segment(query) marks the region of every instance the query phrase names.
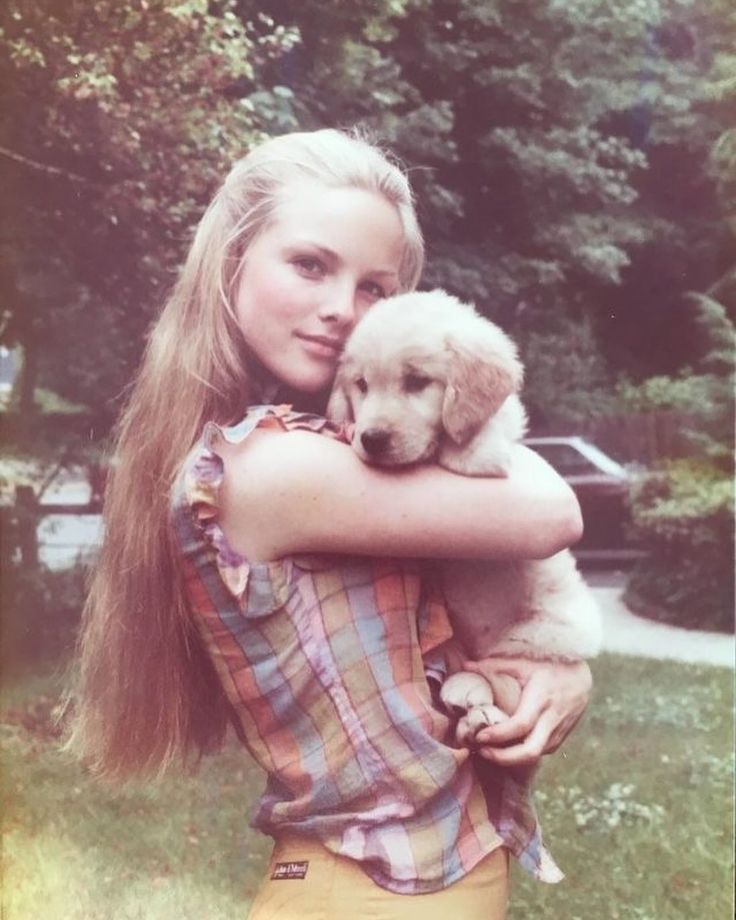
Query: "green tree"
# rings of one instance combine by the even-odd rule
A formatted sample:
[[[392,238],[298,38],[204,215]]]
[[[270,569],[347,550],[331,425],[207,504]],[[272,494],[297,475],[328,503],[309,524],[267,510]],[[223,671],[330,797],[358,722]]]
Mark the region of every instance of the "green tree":
[[[360,121],[376,129],[410,166],[429,245],[426,285],[440,284],[475,302],[518,336],[533,380],[537,361],[565,364],[570,330],[578,328],[575,355],[580,390],[594,394],[590,406],[602,411],[611,377],[626,369],[638,379],[654,370],[671,372],[688,359],[691,321],[680,305],[683,290],[706,290],[722,271],[723,229],[708,152],[723,129],[729,95],[729,42],[736,43],[736,22],[726,0],[394,0],[325,3],[319,0],[195,0],[180,4],[158,0],[73,0],[62,7],[49,1],[11,0],[0,14],[0,77],[3,87],[0,150],[5,166],[4,200],[9,201],[0,231],[9,297],[4,341],[24,341],[30,380],[35,367],[72,399],[97,405],[117,395],[135,365],[147,323],[186,247],[191,227],[227,164],[265,133]],[[554,422],[555,405],[537,386],[536,413]],[[585,410],[579,396],[564,386],[563,415]],[[725,140],[712,157],[727,161],[730,141]],[[671,348],[652,349],[655,337]]]
[[[252,87],[259,67],[288,48],[294,36],[245,21],[234,14],[232,2],[141,0],[73,0],[61,5],[50,0],[11,0],[0,13],[0,149],[4,177],[0,190],[4,203],[0,239],[6,295],[2,336],[5,344],[21,344],[25,354],[26,384],[22,401],[28,408],[37,381],[44,378],[73,399],[101,409],[122,390],[135,366],[152,312],[158,306],[187,245],[192,226],[230,162],[264,135],[251,107],[241,104],[242,86]]]
[[[685,435],[692,449],[692,457],[669,461],[643,481],[631,498],[635,525],[651,553],[645,564],[638,566],[628,588],[628,601],[653,616],[686,625],[728,630],[733,627],[734,388],[736,384],[734,368],[736,332],[732,318],[736,312],[736,267],[733,263],[733,245],[736,240],[736,133],[727,115],[736,111],[736,56],[731,45],[714,41],[715,51],[708,79],[702,87],[699,106],[718,134],[704,161],[714,184],[724,219],[723,235],[726,268],[704,295],[691,294],[683,299],[693,315],[694,368],[683,368],[679,375],[650,378],[636,388],[624,389],[624,397],[634,409],[678,408],[688,420]],[[721,6],[722,22],[736,32],[736,9]]]

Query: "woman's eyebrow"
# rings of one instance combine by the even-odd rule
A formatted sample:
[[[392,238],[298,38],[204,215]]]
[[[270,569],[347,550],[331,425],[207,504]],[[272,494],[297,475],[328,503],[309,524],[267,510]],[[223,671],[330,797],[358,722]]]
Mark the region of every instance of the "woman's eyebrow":
[[[332,262],[338,262],[342,261],[341,256],[336,252],[328,247],[309,239],[302,239],[288,245],[290,249],[308,248],[315,251],[325,259]],[[375,269],[366,273],[379,277],[398,277],[398,272],[394,269]]]
[[[304,238],[288,242],[288,248],[293,249],[308,248],[315,251],[326,258],[337,259],[339,258],[338,254],[329,248],[312,240]]]

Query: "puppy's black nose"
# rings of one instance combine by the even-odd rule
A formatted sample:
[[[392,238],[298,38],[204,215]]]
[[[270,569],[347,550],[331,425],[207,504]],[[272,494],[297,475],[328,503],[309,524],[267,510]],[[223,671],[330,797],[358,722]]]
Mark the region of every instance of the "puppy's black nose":
[[[388,446],[390,439],[390,433],[382,429],[374,428],[365,430],[361,435],[361,443],[367,454],[371,456],[377,456],[384,452]]]

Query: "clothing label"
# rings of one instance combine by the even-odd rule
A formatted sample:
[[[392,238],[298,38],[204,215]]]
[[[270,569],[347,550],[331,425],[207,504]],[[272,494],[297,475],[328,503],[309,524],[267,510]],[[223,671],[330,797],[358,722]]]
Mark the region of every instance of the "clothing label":
[[[276,863],[271,878],[272,880],[305,879],[310,861],[293,861]]]

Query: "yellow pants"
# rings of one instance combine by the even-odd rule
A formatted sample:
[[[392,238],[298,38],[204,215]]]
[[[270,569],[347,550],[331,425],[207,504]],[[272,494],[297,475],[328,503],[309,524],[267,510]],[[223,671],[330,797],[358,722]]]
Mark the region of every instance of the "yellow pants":
[[[503,846],[485,857],[470,873],[447,888],[429,894],[409,895],[396,894],[377,885],[366,875],[355,861],[333,854],[316,841],[309,838],[287,835],[276,841],[265,880],[253,902],[248,920],[375,920],[489,920],[502,920],[506,915],[508,892],[508,852]]]

